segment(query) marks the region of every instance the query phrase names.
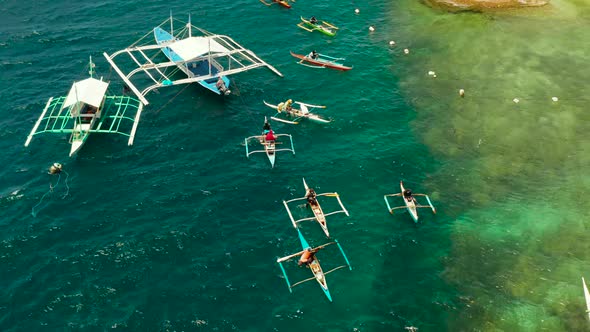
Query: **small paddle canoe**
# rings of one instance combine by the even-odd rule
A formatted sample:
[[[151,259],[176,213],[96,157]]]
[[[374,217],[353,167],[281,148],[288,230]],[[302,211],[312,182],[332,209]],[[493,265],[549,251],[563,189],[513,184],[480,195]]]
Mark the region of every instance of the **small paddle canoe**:
[[[587,308],[586,312],[590,320],[590,294],[588,290],[587,286],[583,277],[582,276],[583,287],[585,300],[586,302],[586,308]]]
[[[277,3],[283,7],[287,8],[291,8],[291,6],[288,1],[284,0],[273,0],[273,2]]]
[[[276,157],[276,153],[280,151],[289,151],[295,154],[293,143],[291,135],[287,134],[279,134],[273,133],[274,140],[267,140],[266,138],[267,132],[263,129],[262,135],[252,136],[245,138],[245,143],[246,155],[249,159],[250,154],[264,152],[267,156],[270,162],[272,167],[274,167]],[[281,144],[282,142],[275,141],[281,137],[287,137],[289,141],[288,142],[290,145],[290,149],[288,146],[285,148],[277,149],[276,144]],[[250,150],[249,145],[250,141],[256,141],[265,148],[264,149],[256,150]],[[270,124],[265,116],[265,124],[263,128],[268,128],[269,131],[271,131]]]
[[[300,242],[303,250],[294,254],[283,257],[277,259],[277,263],[279,264],[290,292],[292,292],[292,288],[308,281],[316,280],[319,284],[325,295],[331,303],[332,299],[325,276],[328,274],[343,268],[348,267],[350,271],[352,268],[347,257],[338,240],[313,248],[308,243],[301,233],[299,229],[297,229]],[[305,265],[309,267],[313,274],[313,277],[299,281],[293,284],[290,283],[286,270],[283,266],[283,262],[305,255],[311,254],[312,260]],[[322,268],[319,261],[315,255],[318,251],[328,246],[333,244],[337,245],[345,261],[346,265],[341,265],[334,268],[327,272],[323,272]]]
[[[317,20],[315,24],[310,21],[300,16],[301,22],[297,26],[309,32],[318,31],[326,35],[331,37],[335,36],[335,35],[339,28],[329,22]]]
[[[419,222],[418,221],[418,217],[417,208],[427,208],[431,209],[434,214],[436,214],[436,209],[432,204],[428,195],[412,193],[408,190],[407,197],[405,196],[406,190],[404,186],[402,181],[400,181],[400,186],[401,192],[394,194],[388,194],[384,195],[384,199],[386,203],[389,213],[393,214],[394,210],[401,209],[407,209],[415,223]],[[387,197],[392,197],[394,196],[398,196],[402,198],[404,202],[404,206],[397,206],[392,208],[390,205]],[[423,205],[419,204],[415,198],[417,196],[424,196],[429,205]]]
[[[294,53],[290,51],[291,55],[296,58],[300,59],[299,64],[304,65],[311,67],[318,68],[329,68],[342,71],[347,71],[352,69],[354,67],[349,67],[335,61],[346,60],[343,58],[337,58],[318,53],[318,58],[314,59],[309,56]],[[302,63],[304,62],[310,63],[308,64],[310,65]]]
[[[286,8],[290,9],[291,7],[290,2],[289,4],[288,0],[272,0],[271,4],[263,0],[260,0],[262,3],[268,6],[272,6],[271,5],[276,3],[285,8]]]

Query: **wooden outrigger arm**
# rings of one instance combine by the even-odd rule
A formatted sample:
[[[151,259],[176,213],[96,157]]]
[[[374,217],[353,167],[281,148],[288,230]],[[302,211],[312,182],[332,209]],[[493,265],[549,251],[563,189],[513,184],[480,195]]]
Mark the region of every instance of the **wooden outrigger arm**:
[[[436,214],[436,210],[431,201],[428,195],[424,194],[411,194],[411,199],[403,196],[406,191],[403,185],[403,181],[400,181],[400,185],[401,193],[392,194],[388,194],[384,195],[384,199],[386,203],[389,213],[393,214],[394,210],[399,209],[407,209],[415,223],[419,222],[418,221],[418,217],[417,208],[430,208],[434,214]],[[395,196],[401,196],[404,203],[404,206],[391,207],[389,201],[386,197],[393,197]],[[418,203],[414,196],[423,196],[427,199],[428,205],[418,205]]]
[[[267,152],[264,150],[256,150],[250,151],[248,148],[248,144],[251,139],[256,139],[261,140],[259,139],[263,136],[260,135],[256,135],[258,136],[252,136],[245,138],[246,155],[249,159],[249,155],[253,154],[254,153]],[[274,137],[279,137],[283,136],[285,137],[289,137],[290,141],[290,144],[291,148],[276,149],[274,150],[275,152],[284,151],[289,151],[295,154],[294,148],[292,140],[292,136],[289,134],[275,134]],[[282,144],[282,142],[276,142],[273,144]]]
[[[411,194],[414,196],[425,196],[428,202],[428,205],[417,205],[414,207],[419,208],[431,208],[434,214],[436,214],[436,210],[428,196],[429,195],[421,194]],[[391,207],[388,200],[387,201],[387,197],[396,196],[401,196],[401,194],[388,194],[383,196],[390,213],[394,213],[392,211],[396,209],[404,209],[406,208],[405,204],[404,206]]]
[[[297,26],[309,32],[312,32],[319,29],[318,27],[315,27],[311,29],[307,27],[305,22],[301,22],[297,24]]]

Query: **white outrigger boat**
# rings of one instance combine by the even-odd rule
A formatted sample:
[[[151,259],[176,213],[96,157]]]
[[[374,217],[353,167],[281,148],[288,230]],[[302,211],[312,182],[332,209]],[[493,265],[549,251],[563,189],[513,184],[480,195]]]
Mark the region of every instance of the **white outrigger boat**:
[[[429,199],[428,195],[422,194],[418,194],[410,193],[410,196],[403,196],[406,191],[403,185],[403,181],[400,181],[400,186],[401,192],[396,194],[390,194],[384,195],[384,199],[387,205],[389,212],[393,215],[393,211],[397,209],[401,209],[405,208],[410,214],[413,220],[417,223],[418,219],[417,208],[431,208],[434,214],[436,214],[436,210]],[[404,202],[404,206],[391,207],[387,198],[393,196],[402,196]],[[424,196],[429,204],[427,205],[418,205],[417,202],[413,196]]]
[[[295,154],[292,138],[292,136],[288,134],[273,134],[276,140],[266,140],[266,133],[264,132],[260,135],[247,137],[245,140],[246,155],[249,159],[250,154],[264,152],[267,156],[270,162],[272,167],[274,167],[276,156],[276,152],[283,151],[289,151]],[[288,137],[290,144],[291,148],[283,148],[277,149],[275,145],[280,144],[284,142],[277,142],[276,138],[280,137]],[[263,146],[263,149],[259,150],[249,150],[249,144],[251,140],[255,140]],[[265,116],[265,127],[269,126],[268,127],[270,130],[270,124]]]
[[[290,292],[292,293],[292,288],[305,282],[313,280],[317,280],[324,293],[331,303],[332,302],[332,298],[328,288],[327,282],[325,278],[326,275],[339,269],[347,267],[352,270],[350,263],[339,242],[336,240],[332,242],[313,248],[309,245],[301,233],[299,229],[297,229],[300,242],[303,250],[297,253],[293,254],[277,259],[277,262],[281,269]],[[340,251],[346,262],[346,265],[342,265],[332,269],[329,271],[324,273],[317,257],[313,256],[313,260],[308,265],[314,276],[310,278],[291,284],[290,283],[285,269],[281,263],[302,255],[306,252],[310,252],[314,253],[332,244],[337,244]]]
[[[109,83],[93,77],[94,71],[94,65],[90,56],[89,69],[90,77],[81,81],[75,82],[66,97],[52,97],[48,100],[44,109],[27,138],[25,146],[29,145],[33,137],[40,134],[48,133],[63,134],[71,134],[69,141],[71,145],[70,154],[72,156],[81,149],[91,133],[111,133],[123,135],[129,138],[127,143],[132,146],[137,127],[144,105],[137,99],[126,96],[107,96],[107,90]]]
[[[292,104],[298,104],[299,108],[292,107],[290,103],[291,99],[286,102],[275,105],[269,103],[265,101],[263,101],[265,105],[274,109],[277,110],[277,114],[270,119],[274,119],[273,120],[290,124],[298,124],[300,119],[305,118],[316,122],[323,123],[328,123],[332,121],[323,118],[318,115],[311,112],[310,109],[312,110],[318,108],[326,109],[326,106],[308,104],[296,101]],[[282,114],[285,114],[295,119],[291,121],[277,117]]]
[[[286,209],[294,227],[298,229],[298,223],[302,221],[311,220],[316,220],[320,225],[325,234],[329,238],[330,236],[326,219],[327,216],[339,213],[344,213],[348,216],[350,215],[343,205],[337,192],[332,193],[328,193],[316,194],[313,190],[309,188],[304,178],[303,182],[306,192],[304,197],[292,199],[287,201],[282,201]],[[315,204],[311,204],[308,202],[311,208],[314,215],[313,217],[308,217],[297,220],[294,219],[291,211],[288,204],[295,201],[306,200],[309,198],[311,193],[314,193],[314,198]],[[325,214],[322,209],[319,203],[315,197],[322,196],[335,197],[337,200],[341,208],[341,210],[336,211]]]
[[[588,290],[587,286],[583,277],[582,276],[583,287],[585,300],[587,309],[586,312],[590,320],[590,294]]]
[[[261,59],[250,50],[246,49],[228,36],[213,34],[190,24],[190,16],[188,23],[180,22],[183,27],[175,32],[174,25],[175,20],[171,17],[143,37],[128,47],[110,55],[105,52],[103,55],[126,84],[145,105],[149,103],[145,97],[150,91],[158,88],[196,82],[216,94],[229,94],[229,88],[230,82],[227,76],[261,67],[266,67],[279,76],[283,76],[278,70]],[[155,62],[158,54],[162,54],[168,59],[163,62]],[[176,78],[172,77],[179,71],[185,74],[185,78]],[[136,67],[127,73],[120,68]],[[194,31],[201,32],[200,36],[193,36]],[[169,25],[170,32],[163,28]],[[119,58],[121,54],[129,57]],[[119,61],[118,65],[115,60]]]

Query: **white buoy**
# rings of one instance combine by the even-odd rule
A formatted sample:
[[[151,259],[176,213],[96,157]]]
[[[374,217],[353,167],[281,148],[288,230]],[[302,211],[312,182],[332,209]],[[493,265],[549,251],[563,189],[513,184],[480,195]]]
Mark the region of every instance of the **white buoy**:
[[[518,98],[514,98],[513,101],[515,103],[519,103],[520,100]]]
[[[375,30],[376,29],[372,26],[370,26],[369,29],[370,32],[374,32]]]
[[[552,101],[555,102],[557,102],[559,100],[558,97],[552,97]]]
[[[395,41],[391,40],[389,43],[390,46],[394,46],[395,45]]]
[[[357,7],[357,9],[355,9],[355,13],[358,14],[360,13],[360,11]]]
[[[459,91],[459,95],[462,97],[466,96],[465,95],[465,93],[464,89],[460,89]]]
[[[409,52],[409,49],[405,48],[404,51],[405,54],[409,54],[410,50]]]
[[[429,71],[428,74],[430,76],[436,76],[435,72],[433,71]]]

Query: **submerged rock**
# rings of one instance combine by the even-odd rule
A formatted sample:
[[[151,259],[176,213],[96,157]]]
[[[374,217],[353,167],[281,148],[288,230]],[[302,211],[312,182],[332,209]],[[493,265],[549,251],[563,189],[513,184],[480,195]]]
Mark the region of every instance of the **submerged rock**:
[[[431,5],[455,11],[462,11],[467,10],[480,11],[498,9],[542,6],[547,4],[550,0],[424,0]]]

